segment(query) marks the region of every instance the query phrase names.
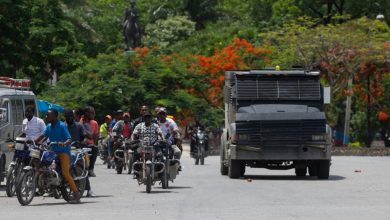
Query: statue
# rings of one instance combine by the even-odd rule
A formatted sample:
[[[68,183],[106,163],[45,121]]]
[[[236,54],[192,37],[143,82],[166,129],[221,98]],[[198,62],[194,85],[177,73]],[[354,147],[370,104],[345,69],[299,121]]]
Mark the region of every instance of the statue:
[[[123,32],[125,40],[126,48],[126,50],[130,50],[131,48],[133,49],[139,47],[141,44],[141,32],[140,27],[138,22],[139,14],[138,10],[135,6],[136,2],[135,0],[130,0],[131,9],[130,7],[126,9],[124,15],[125,13],[123,24]]]

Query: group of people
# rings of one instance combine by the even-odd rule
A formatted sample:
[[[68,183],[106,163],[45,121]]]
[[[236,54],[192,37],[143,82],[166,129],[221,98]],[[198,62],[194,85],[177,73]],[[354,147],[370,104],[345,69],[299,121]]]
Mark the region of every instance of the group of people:
[[[91,197],[95,194],[92,192],[90,182],[88,177],[95,177],[94,168],[98,153],[96,143],[99,136],[98,123],[94,120],[95,112],[93,107],[88,106],[84,109],[74,110],[65,110],[65,122],[59,120],[59,114],[57,110],[53,109],[49,109],[46,115],[47,126],[42,118],[41,119],[34,115],[36,111],[34,107],[27,107],[25,113],[25,118],[23,122],[22,130],[23,134],[27,139],[36,141],[34,143],[41,143],[45,141],[56,142],[59,144],[52,146],[52,150],[57,153],[60,163],[62,176],[67,182],[72,192],[72,202],[79,203],[81,196],[73,179],[69,172],[70,164],[70,155],[71,149],[70,145],[73,141],[82,145],[88,145],[92,150],[91,156],[89,159],[89,173],[86,182],[87,197]]]
[[[62,176],[68,184],[72,192],[71,202],[79,204],[81,196],[73,179],[69,171],[70,161],[71,143],[77,143],[84,146],[86,145],[92,149],[89,161],[89,172],[86,182],[87,197],[91,197],[96,196],[91,189],[89,177],[96,177],[94,170],[95,164],[98,154],[97,144],[99,139],[107,143],[109,157],[113,159],[113,140],[112,138],[114,133],[133,140],[142,140],[147,136],[151,142],[162,140],[169,141],[172,145],[175,159],[180,159],[182,151],[182,141],[178,126],[175,121],[167,116],[167,109],[163,107],[155,107],[155,118],[145,105],[140,108],[140,116],[132,121],[130,113],[119,110],[115,113],[114,118],[110,115],[106,115],[104,123],[99,127],[98,123],[95,119],[95,111],[93,107],[89,106],[82,109],[70,110],[65,110],[64,114],[65,118],[64,122],[60,120],[58,111],[54,109],[49,109],[46,115],[47,126],[42,119],[34,115],[36,111],[33,106],[26,108],[22,131],[27,139],[35,140],[36,144],[44,141],[57,142],[58,144],[53,146],[52,150],[57,153],[60,163]]]
[[[108,147],[108,156],[107,160],[113,160],[114,156],[114,136],[122,135],[125,138],[133,140],[142,140],[146,137],[148,137],[151,143],[161,140],[166,140],[173,144],[172,147],[176,159],[180,159],[182,150],[182,141],[178,126],[172,118],[167,117],[167,109],[164,107],[155,107],[155,118],[149,110],[148,106],[145,105],[140,108],[140,116],[132,121],[130,113],[119,110],[115,113],[114,118],[110,115],[105,115],[105,123],[100,126],[100,135],[102,142]]]

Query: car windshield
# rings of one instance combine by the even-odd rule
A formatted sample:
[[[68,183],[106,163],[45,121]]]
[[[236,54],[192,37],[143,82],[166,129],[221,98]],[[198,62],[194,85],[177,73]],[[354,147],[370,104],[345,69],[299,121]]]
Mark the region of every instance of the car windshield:
[[[0,98],[0,125],[6,124],[8,121],[8,101],[4,100],[5,99]]]

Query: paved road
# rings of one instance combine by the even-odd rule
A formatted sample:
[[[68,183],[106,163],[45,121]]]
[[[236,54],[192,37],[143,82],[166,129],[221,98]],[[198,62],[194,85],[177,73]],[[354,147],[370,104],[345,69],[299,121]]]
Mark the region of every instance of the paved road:
[[[390,219],[390,157],[334,157],[330,180],[322,181],[310,178],[296,178],[293,171],[270,171],[263,169],[248,169],[246,179],[232,180],[219,174],[218,157],[207,157],[205,166],[194,166],[192,161],[187,157],[183,158],[184,171],[170,189],[164,190],[157,186],[153,188],[152,194],[145,194],[145,186],[140,186],[127,174],[118,175],[99,164],[96,169],[97,177],[91,180],[95,191],[99,196],[95,198],[84,198],[81,205],[70,205],[61,200],[39,197],[34,199],[33,203],[27,207],[21,207],[18,203],[16,198],[6,198],[4,186],[0,186],[0,219],[8,220],[13,219],[107,219],[180,219],[186,220],[197,219],[201,220],[216,219],[352,219]],[[248,178],[253,179],[249,183]]]

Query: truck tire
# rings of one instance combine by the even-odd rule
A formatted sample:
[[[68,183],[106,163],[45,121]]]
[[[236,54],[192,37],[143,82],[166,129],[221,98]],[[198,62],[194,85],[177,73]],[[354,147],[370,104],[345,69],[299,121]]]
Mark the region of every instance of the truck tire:
[[[0,155],[0,186],[2,181],[3,183],[5,176],[5,155],[3,154],[4,155]]]
[[[232,179],[236,179],[240,177],[241,175],[241,163],[242,165],[241,161],[237,160],[234,160],[230,159],[229,162],[228,176]]]
[[[308,167],[309,174],[311,177],[318,176],[318,161],[310,161]]]
[[[224,155],[224,146],[221,146],[220,151],[220,171],[221,175],[227,175],[228,173],[228,167],[224,165],[225,158]]]
[[[329,178],[330,166],[330,160],[320,160],[318,163],[318,179],[327,179]]]
[[[240,165],[240,175],[242,178],[245,174],[246,166],[245,162],[241,162]]]
[[[295,168],[295,173],[297,177],[305,177],[307,172],[307,167],[297,167],[299,168]]]

